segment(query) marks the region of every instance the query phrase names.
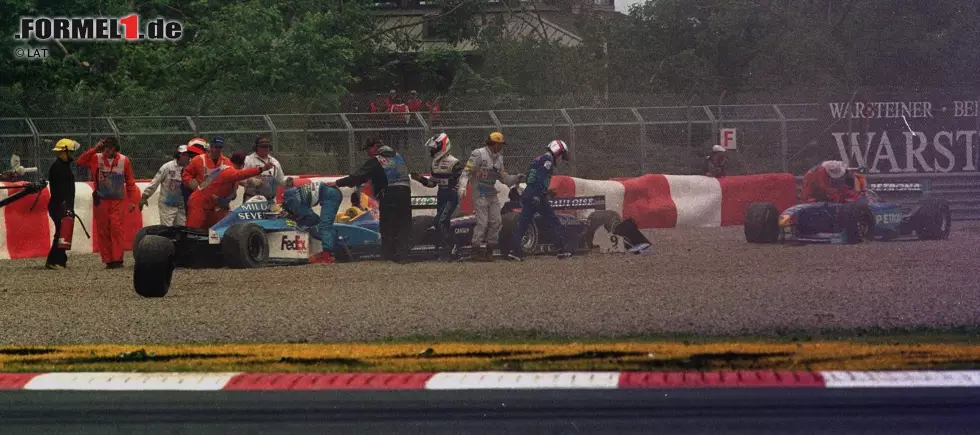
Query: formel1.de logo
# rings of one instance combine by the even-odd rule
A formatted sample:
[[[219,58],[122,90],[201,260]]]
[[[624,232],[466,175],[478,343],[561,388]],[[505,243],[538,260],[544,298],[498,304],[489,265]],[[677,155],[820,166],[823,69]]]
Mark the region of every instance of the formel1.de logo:
[[[93,42],[116,41],[179,41],[183,35],[183,25],[180,21],[167,19],[160,17],[142,22],[138,15],[132,14],[122,17],[21,17],[19,23],[19,32],[14,39],[23,40],[47,41],[52,40],[76,42],[89,41]]]

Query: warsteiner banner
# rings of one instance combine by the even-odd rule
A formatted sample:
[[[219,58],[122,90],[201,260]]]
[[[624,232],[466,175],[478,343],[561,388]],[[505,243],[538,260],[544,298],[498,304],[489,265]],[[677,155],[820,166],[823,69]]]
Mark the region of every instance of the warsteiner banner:
[[[870,95],[836,101],[832,100],[822,104],[822,116],[831,127],[821,141],[829,141],[829,146],[836,148],[839,159],[852,167],[864,167],[871,173],[885,173],[969,172],[977,171],[980,142],[980,100],[976,97],[961,96],[919,97],[905,101],[875,97]]]

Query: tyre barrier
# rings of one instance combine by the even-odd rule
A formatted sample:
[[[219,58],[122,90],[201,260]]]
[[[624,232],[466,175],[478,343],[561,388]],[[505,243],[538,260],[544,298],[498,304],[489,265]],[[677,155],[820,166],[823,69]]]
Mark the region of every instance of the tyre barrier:
[[[606,199],[606,209],[617,212],[624,219],[633,218],[640,230],[684,226],[707,227],[741,225],[750,203],[762,201],[774,203],[781,211],[796,203],[796,183],[792,174],[765,174],[727,177],[719,179],[701,176],[649,174],[637,177],[607,180],[590,180],[565,176],[553,176],[551,186],[559,197],[590,196],[604,195]],[[54,224],[47,215],[49,192],[46,187],[35,204],[35,196],[31,195],[0,209],[0,259],[46,258],[54,233]],[[75,211],[77,215],[71,253],[98,253],[97,231],[93,223],[92,182],[77,182],[76,187]],[[159,193],[155,193],[141,212],[128,213],[125,222],[124,245],[129,247],[141,227],[160,223],[156,199]],[[336,176],[294,175],[294,185],[301,185],[316,181],[331,181],[341,178]],[[412,191],[414,196],[433,196],[437,189],[425,187],[412,180]],[[502,204],[508,201],[509,188],[498,183],[498,196]],[[468,192],[460,203],[464,213],[472,212],[472,202]],[[341,188],[344,195],[342,209],[350,206],[349,196],[353,189]],[[237,198],[231,205],[232,209],[240,205],[245,189],[239,188]],[[17,189],[0,189],[0,200],[16,193]],[[434,209],[414,210],[414,215],[434,215]],[[149,185],[149,180],[138,180],[137,185],[141,192]],[[561,212],[575,213],[584,218],[590,210]],[[82,221],[92,237],[86,238],[82,229]],[[282,200],[281,188],[277,200]]]

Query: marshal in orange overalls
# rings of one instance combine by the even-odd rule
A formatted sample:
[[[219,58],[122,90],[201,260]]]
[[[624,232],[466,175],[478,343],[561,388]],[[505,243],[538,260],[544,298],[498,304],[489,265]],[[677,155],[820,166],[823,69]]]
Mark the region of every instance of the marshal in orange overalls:
[[[100,204],[94,208],[94,225],[96,229],[102,261],[108,265],[121,265],[126,248],[123,241],[125,225],[124,219],[127,208],[135,208],[140,198],[140,192],[136,184],[129,159],[117,151],[115,156],[109,160],[103,153],[97,153],[96,148],[91,148],[78,157],[77,162],[78,166],[87,168],[94,178],[96,191],[101,197]]]
[[[229,198],[237,189],[237,182],[259,175],[264,168],[257,167],[242,169],[237,169],[229,164],[228,166],[217,168],[207,178],[207,184],[204,184],[192,193],[187,204],[187,211],[186,226],[201,229],[208,229],[227,215],[229,211],[226,205],[220,204],[219,199]]]

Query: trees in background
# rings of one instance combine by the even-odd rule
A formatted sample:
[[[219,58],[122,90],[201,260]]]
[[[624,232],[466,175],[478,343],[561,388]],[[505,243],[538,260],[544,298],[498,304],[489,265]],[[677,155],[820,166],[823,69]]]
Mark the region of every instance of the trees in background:
[[[445,47],[406,57],[393,54],[381,43],[390,33],[380,29],[369,1],[265,0],[7,0],[0,5],[4,26],[0,31],[0,89],[0,112],[5,116],[81,113],[93,100],[101,103],[99,110],[150,114],[175,112],[175,106],[188,108],[181,113],[330,110],[351,87],[387,89],[404,62],[410,62],[424,84],[460,101],[477,98],[486,104],[510,104],[521,98],[551,95],[603,96],[609,93],[711,93],[798,88],[909,87],[974,86],[980,78],[980,33],[975,29],[980,16],[980,3],[973,0],[646,0],[623,17],[592,10],[581,0],[554,0],[550,3],[566,10],[583,41],[569,47],[542,35],[514,41],[499,14],[488,16],[486,3],[474,0],[446,0],[432,22],[438,35],[452,43],[465,42],[475,48],[467,55]],[[22,61],[12,57],[18,16],[29,15],[64,16],[125,15],[134,11],[144,18],[160,16],[183,21],[186,34],[177,43],[47,43],[53,56],[45,61]],[[504,14],[534,21],[533,6],[517,6]]]

